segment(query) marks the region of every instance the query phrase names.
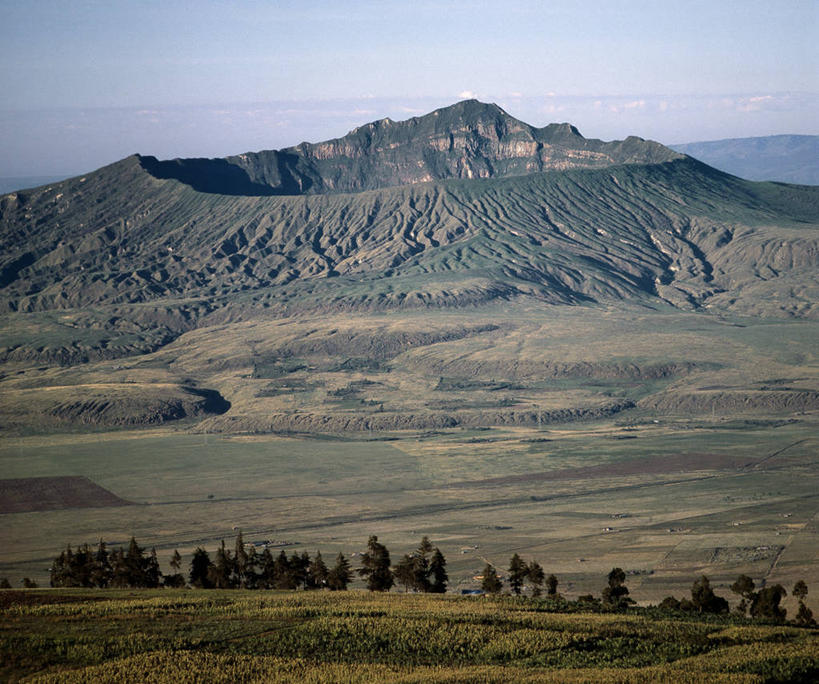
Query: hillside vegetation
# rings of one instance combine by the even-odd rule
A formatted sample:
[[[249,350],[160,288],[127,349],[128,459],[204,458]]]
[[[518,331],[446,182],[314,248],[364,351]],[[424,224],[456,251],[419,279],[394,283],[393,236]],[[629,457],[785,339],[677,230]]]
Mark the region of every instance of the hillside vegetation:
[[[92,593],[65,591],[4,593],[0,637],[4,678],[37,682],[139,681],[296,682],[624,682],[740,682],[809,681],[819,674],[817,632],[789,627],[744,624],[744,620],[712,617],[665,617],[645,611],[632,614],[551,613],[548,601],[501,598],[450,598],[415,595],[315,594],[292,593],[244,594],[181,591]]]

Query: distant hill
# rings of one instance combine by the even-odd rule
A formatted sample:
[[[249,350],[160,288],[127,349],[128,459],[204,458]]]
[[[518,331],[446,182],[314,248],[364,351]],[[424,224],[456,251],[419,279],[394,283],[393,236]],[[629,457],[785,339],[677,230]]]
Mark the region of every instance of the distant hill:
[[[763,137],[739,138],[681,144],[669,146],[674,150],[692,156],[716,168],[749,180],[786,182],[815,185],[819,185],[819,136],[797,135],[776,135]]]

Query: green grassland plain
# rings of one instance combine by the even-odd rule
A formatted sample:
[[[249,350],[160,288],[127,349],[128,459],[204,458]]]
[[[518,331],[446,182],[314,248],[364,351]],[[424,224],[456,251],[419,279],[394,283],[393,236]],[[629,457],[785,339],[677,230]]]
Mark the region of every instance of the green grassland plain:
[[[476,587],[473,577],[487,560],[503,569],[515,551],[557,574],[567,596],[600,591],[610,567],[623,566],[635,599],[645,602],[687,593],[694,578],[706,572],[723,595],[739,573],[790,587],[797,578],[819,586],[819,493],[817,407],[819,322],[791,319],[746,319],[649,307],[548,307],[524,303],[470,309],[227,320],[187,333],[155,352],[68,366],[7,361],[0,384],[6,424],[0,446],[3,477],[84,475],[134,506],[4,514],[0,575],[46,582],[49,562],[63,545],[103,540],[123,545],[133,533],[143,545],[156,546],[163,567],[175,547],[188,556],[197,545],[212,548],[241,529],[247,540],[288,542],[288,550],[354,555],[374,533],[398,556],[414,548],[422,535],[429,535],[448,557],[452,590]],[[231,405],[227,413],[133,429],[115,423],[71,421],[52,407],[72,405],[103,383],[137,399],[189,385],[217,390]],[[616,405],[610,416],[594,409]],[[817,611],[816,590],[807,602]],[[415,421],[400,429],[407,414]]]

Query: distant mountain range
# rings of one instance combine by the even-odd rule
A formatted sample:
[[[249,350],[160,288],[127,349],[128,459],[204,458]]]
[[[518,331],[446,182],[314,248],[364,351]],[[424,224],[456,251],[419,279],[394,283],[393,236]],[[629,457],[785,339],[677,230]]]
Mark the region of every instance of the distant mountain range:
[[[819,185],[819,136],[799,135],[776,135],[762,137],[740,138],[672,145],[672,149],[696,158],[720,170],[751,180],[765,180],[815,185]]]

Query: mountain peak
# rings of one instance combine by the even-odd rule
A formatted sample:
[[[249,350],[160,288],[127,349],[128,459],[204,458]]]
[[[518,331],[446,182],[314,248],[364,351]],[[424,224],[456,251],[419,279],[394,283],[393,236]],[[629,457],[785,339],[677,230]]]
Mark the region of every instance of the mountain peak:
[[[385,118],[359,126],[342,137],[318,143],[303,143],[283,150],[244,154],[221,160],[175,160],[171,162],[151,162],[145,168],[156,177],[177,179],[201,191],[215,192],[224,178],[230,181],[230,194],[317,194],[359,191],[456,178],[472,179],[527,175],[546,171],[602,167],[626,163],[649,164],[666,162],[682,156],[659,144],[635,138],[608,143],[586,138],[570,123],[554,123],[542,128],[536,128],[510,115],[497,104],[468,99],[401,122]]]

